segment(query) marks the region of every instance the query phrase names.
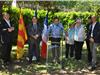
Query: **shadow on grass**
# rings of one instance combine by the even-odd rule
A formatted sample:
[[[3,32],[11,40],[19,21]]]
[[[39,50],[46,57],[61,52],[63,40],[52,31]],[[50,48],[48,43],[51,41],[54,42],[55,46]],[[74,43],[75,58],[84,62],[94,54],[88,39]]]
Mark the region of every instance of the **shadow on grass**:
[[[39,63],[41,64],[38,64],[34,62],[33,63],[29,65],[27,59],[26,61],[27,53],[28,46],[25,46],[24,50],[25,54],[25,56],[20,60],[22,61],[16,61],[15,56],[16,56],[15,53],[16,48],[13,47],[12,54],[13,61],[10,65],[9,63],[9,66],[5,68],[1,67],[4,65],[2,65],[2,61],[0,61],[0,74],[5,75],[14,75],[12,74],[17,75],[34,75],[49,74],[65,74],[63,73],[70,74],[81,74],[90,73],[91,75],[92,71],[91,73],[87,68],[88,66],[87,63],[88,65],[87,60],[87,50],[85,49],[84,48],[83,53],[82,60],[80,61],[78,61],[73,58],[71,58],[65,59],[64,57],[65,49],[63,46],[63,57],[62,64],[52,63],[51,64],[52,60],[53,59],[49,59],[48,64],[49,65],[46,65],[46,61],[42,60],[40,61],[44,61]],[[98,67],[94,73],[98,74],[99,75],[100,73],[100,64],[99,62]],[[98,53],[100,53],[98,50],[97,54],[97,58],[100,59],[100,54]],[[64,68],[65,69],[62,69],[62,65]],[[50,56],[51,58],[51,54],[50,52]],[[65,72],[60,71],[62,70]],[[100,62],[100,60],[97,61]]]

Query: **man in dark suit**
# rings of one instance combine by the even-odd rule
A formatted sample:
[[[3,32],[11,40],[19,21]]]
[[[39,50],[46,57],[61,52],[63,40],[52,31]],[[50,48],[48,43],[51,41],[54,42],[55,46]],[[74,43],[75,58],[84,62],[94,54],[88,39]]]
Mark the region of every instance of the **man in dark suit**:
[[[33,17],[32,19],[32,23],[28,26],[28,30],[29,40],[29,54],[28,52],[29,58],[29,62],[31,65],[33,56],[36,57],[37,61],[38,62],[40,58],[40,47],[39,49],[41,38],[41,34],[42,32],[41,27],[38,22],[37,17]]]
[[[86,37],[87,35],[86,39],[86,43],[88,55],[87,54],[88,58],[88,60],[89,66],[91,64],[92,60],[92,54],[90,49],[90,45],[89,34],[88,33],[92,23],[91,17],[92,16],[88,17],[88,22],[86,26]]]
[[[89,31],[89,37],[90,43],[90,47],[92,54],[92,65],[91,70],[94,70],[96,67],[96,61],[97,63],[96,58],[96,52],[97,48],[100,44],[100,23],[96,21],[96,16],[92,16],[91,19],[92,19],[92,23]]]
[[[11,16],[7,13],[4,13],[3,15],[3,19],[0,26],[1,35],[2,49],[2,58],[4,63],[7,64],[11,61],[11,55],[10,57],[12,46],[12,34],[14,30],[14,26],[13,28],[12,26],[9,19],[10,17]]]

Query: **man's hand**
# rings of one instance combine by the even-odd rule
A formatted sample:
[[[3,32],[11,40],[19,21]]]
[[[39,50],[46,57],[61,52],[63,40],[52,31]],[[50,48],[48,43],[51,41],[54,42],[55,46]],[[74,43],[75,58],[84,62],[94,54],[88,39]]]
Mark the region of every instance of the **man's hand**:
[[[68,36],[66,36],[65,39],[67,42],[69,40]]]
[[[12,29],[10,28],[8,28],[8,32],[12,32]]]
[[[35,40],[40,36],[37,34],[34,36],[32,36]]]
[[[92,38],[88,39],[90,40],[90,42],[94,43],[94,39]]]
[[[10,27],[9,29],[8,27],[8,32],[10,32],[14,31],[14,27]]]
[[[38,38],[35,36],[32,37],[36,40]]]
[[[38,39],[39,35],[38,34],[35,35]]]
[[[14,31],[14,27],[11,27],[12,31]]]

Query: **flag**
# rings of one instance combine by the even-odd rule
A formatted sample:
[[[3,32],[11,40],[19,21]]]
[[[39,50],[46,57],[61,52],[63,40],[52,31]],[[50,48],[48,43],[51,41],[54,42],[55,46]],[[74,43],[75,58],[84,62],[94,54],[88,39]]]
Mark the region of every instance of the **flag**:
[[[24,45],[27,39],[27,35],[26,30],[24,23],[22,14],[20,12],[19,24],[18,28],[18,32],[17,45],[17,59],[19,59],[23,56],[24,52],[23,47],[24,49]]]
[[[12,5],[12,7],[16,7],[16,0],[13,0]]]
[[[44,27],[42,36],[42,40],[41,53],[41,57],[45,59],[46,58],[47,50],[47,34],[46,36],[47,32],[48,22],[48,11],[44,21]]]

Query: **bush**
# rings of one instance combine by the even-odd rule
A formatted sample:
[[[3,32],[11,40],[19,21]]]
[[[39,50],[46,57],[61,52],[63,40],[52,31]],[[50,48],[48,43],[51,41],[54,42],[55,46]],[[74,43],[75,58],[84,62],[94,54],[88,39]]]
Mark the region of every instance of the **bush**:
[[[60,18],[60,20],[64,26],[65,31],[69,26],[70,24],[74,22],[76,18],[81,18],[83,23],[86,25],[88,17],[91,15],[94,15],[96,13],[92,12],[60,12],[52,13],[54,12],[49,12],[49,17],[48,15],[49,20],[48,18],[49,25],[52,21],[52,18],[56,16]],[[17,36],[18,26],[18,22],[20,11],[20,9],[18,8],[10,8],[12,9],[3,8],[3,12],[8,11],[10,11],[11,16],[11,20],[13,24],[14,28],[15,26],[15,30],[14,34],[15,32],[14,36],[15,40],[14,38],[14,42],[16,45]],[[28,23],[29,24],[30,24],[32,17],[33,15],[34,17],[34,10],[28,9],[29,8],[24,8],[23,10],[22,8],[22,12],[24,19],[24,21],[27,28]],[[43,22],[46,15],[46,12],[48,11],[44,10],[38,10],[37,13],[38,11],[37,15],[38,13],[38,18],[41,25],[42,26],[43,26]]]

